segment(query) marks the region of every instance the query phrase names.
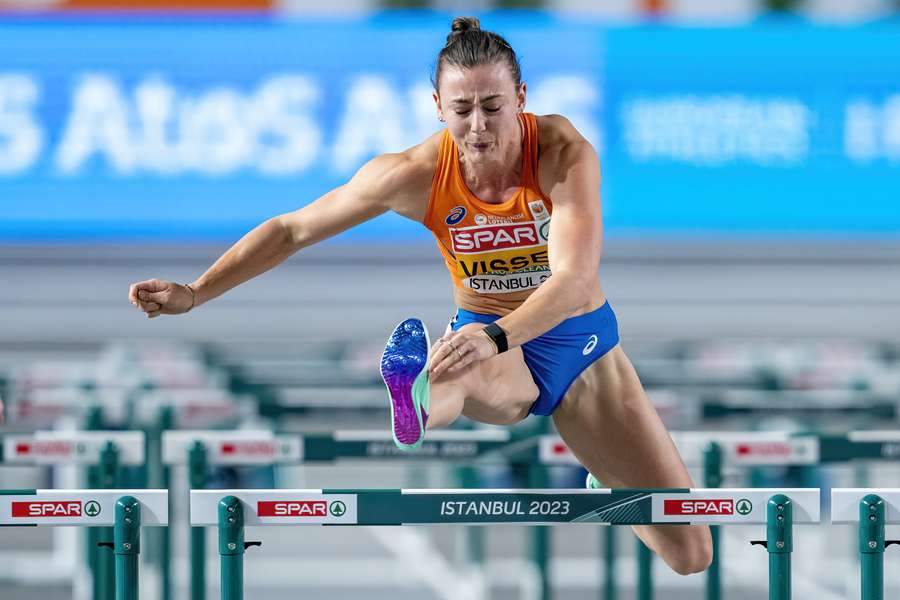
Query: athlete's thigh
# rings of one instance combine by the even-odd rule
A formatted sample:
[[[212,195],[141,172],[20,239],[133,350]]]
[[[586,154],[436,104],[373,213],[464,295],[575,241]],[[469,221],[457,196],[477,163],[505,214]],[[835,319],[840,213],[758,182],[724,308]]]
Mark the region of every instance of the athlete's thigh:
[[[605,356],[593,364],[578,378],[554,413],[554,420],[560,434],[582,464],[608,488],[692,488],[693,483],[664,425],[647,397],[629,360],[620,347],[616,346]],[[659,554],[675,569],[686,574],[704,568],[711,555],[711,542],[708,527],[660,526],[634,526],[634,530],[651,549]]]
[[[465,381],[466,393],[462,414],[467,417],[482,422],[501,425],[515,423],[527,416],[528,410],[538,396],[538,389],[527,366],[521,349],[517,347],[483,361],[476,363],[460,376]],[[460,330],[468,328],[484,328],[479,324],[464,325]]]
[[[608,487],[691,487],[691,479],[665,427],[645,393],[634,369],[621,347],[617,345],[582,373],[569,389],[553,415],[558,431],[580,462]]]

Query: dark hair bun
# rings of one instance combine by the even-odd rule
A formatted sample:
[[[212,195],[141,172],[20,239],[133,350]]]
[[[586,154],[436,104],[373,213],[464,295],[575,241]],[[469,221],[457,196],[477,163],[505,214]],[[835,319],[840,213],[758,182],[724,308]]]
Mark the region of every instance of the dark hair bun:
[[[480,30],[480,22],[478,18],[474,17],[457,17],[452,20],[451,31],[447,38],[447,43],[450,43],[460,35],[471,30]]]

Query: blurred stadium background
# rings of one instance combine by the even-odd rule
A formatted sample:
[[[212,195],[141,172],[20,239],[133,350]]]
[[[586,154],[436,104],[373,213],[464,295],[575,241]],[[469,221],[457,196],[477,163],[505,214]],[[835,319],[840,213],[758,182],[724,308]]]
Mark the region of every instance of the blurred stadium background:
[[[43,395],[68,392],[94,400],[194,388],[221,395],[241,406],[239,425],[295,430],[387,426],[376,366],[383,339],[397,321],[414,314],[441,331],[453,308],[446,274],[428,232],[398,217],[383,217],[311,250],[185,317],[146,320],[126,301],[128,283],[154,277],[190,282],[239,236],[270,216],[298,208],[344,180],[370,156],[407,147],[437,129],[428,77],[454,14],[477,14],[485,28],[503,33],[522,57],[530,112],[565,114],[598,147],[602,164],[605,243],[601,277],[620,319],[623,343],[673,429],[897,429],[895,413],[755,416],[709,421],[696,408],[701,401],[747,392],[762,407],[802,400],[812,406],[900,403],[900,3],[894,0],[487,0],[470,2],[398,0],[0,0],[0,394],[7,407],[2,432],[85,426],[84,413],[73,411],[49,420],[34,417]],[[386,598],[409,592],[420,598],[531,598],[533,578],[521,530],[506,527],[491,540],[485,563],[490,582],[480,593],[463,588],[472,568],[460,560],[462,532],[452,528],[421,533],[435,573],[404,558],[403,538],[364,530],[266,531],[266,556],[247,555],[248,598]],[[77,531],[4,529],[0,537],[0,597],[89,598]],[[303,487],[454,486],[452,468],[366,467],[218,470],[212,485]],[[856,594],[853,532],[824,527],[799,535],[795,590],[798,598],[850,598]],[[552,583],[559,599],[598,598],[600,544],[592,529],[555,529]],[[897,468],[789,469],[757,471],[754,483],[900,486]],[[738,532],[724,558],[729,599],[755,598],[764,592],[765,555],[744,543],[754,533]],[[31,468],[0,466],[0,487],[78,487],[85,474],[75,467]],[[657,570],[661,598],[700,598],[703,577],[682,578]],[[187,597],[186,535],[175,535],[175,597]],[[622,599],[633,597],[634,560],[622,531]],[[477,486],[510,485],[516,474],[482,471]],[[557,485],[578,485],[579,474],[562,469],[551,474]],[[160,585],[150,563],[143,597],[156,597]],[[209,561],[209,594],[217,593],[217,564]],[[900,590],[900,573],[888,571],[888,590]],[[123,418],[108,417],[96,427],[125,427]],[[292,403],[320,405],[278,413]],[[545,426],[532,416],[522,428]]]

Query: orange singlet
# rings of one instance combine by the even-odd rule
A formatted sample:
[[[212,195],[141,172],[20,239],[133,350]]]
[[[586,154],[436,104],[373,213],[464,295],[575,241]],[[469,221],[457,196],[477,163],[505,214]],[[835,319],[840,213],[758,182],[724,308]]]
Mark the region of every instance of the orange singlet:
[[[512,198],[500,204],[483,202],[468,189],[460,170],[457,146],[447,130],[443,132],[424,223],[433,233],[454,283],[454,298],[458,307],[478,313],[505,315],[519,306],[550,274],[547,243],[552,207],[550,199],[540,191],[537,179],[538,153],[537,121],[534,114],[524,113],[519,116],[523,131],[523,157],[521,186]]]

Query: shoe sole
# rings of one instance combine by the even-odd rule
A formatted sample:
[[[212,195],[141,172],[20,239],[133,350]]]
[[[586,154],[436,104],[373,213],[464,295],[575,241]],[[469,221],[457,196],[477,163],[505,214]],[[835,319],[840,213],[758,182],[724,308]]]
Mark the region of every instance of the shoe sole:
[[[412,396],[413,383],[427,365],[428,353],[430,342],[427,330],[419,319],[406,319],[396,326],[387,342],[381,358],[380,372],[389,394],[393,437],[396,445],[403,450],[411,450],[417,448],[424,438],[425,420],[428,416],[423,416]]]

